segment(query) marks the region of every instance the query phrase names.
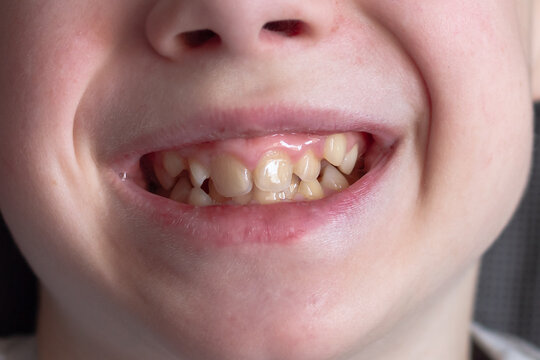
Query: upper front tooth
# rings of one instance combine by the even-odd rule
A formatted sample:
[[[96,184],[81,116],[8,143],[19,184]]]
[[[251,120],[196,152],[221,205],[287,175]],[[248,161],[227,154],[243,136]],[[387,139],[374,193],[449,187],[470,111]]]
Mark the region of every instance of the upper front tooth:
[[[291,162],[287,154],[279,151],[269,151],[260,160],[254,172],[253,178],[256,185],[260,190],[272,192],[279,192],[288,188],[291,181],[293,171]]]
[[[323,169],[320,184],[325,188],[331,190],[339,191],[348,187],[349,186],[348,182],[342,173],[337,170],[334,166],[328,165]]]
[[[170,175],[169,174],[163,167],[162,164],[155,160],[154,165],[154,173],[158,181],[163,189],[168,190],[169,190],[174,186],[175,182],[175,178]]]
[[[277,192],[265,191],[258,189],[260,188],[255,188],[253,192],[253,199],[259,203],[262,204],[269,204],[279,202],[286,199],[286,197],[285,192]]]
[[[321,168],[320,162],[311,151],[307,151],[300,159],[295,165],[293,171],[301,180],[307,181],[311,181],[317,179]]]
[[[177,153],[173,151],[168,151],[163,154],[163,167],[171,177],[175,177],[179,175],[186,167],[184,159]]]
[[[189,159],[190,179],[194,187],[199,188],[208,177],[209,177],[210,173],[209,169],[202,164],[201,162],[196,159]]]
[[[239,161],[235,158],[229,155],[222,155],[213,159],[211,166],[211,177],[215,186],[217,191],[222,195],[226,197],[237,197],[249,193],[252,188],[252,179],[251,172]]]
[[[227,201],[227,198],[223,196],[220,192],[218,192],[213,181],[211,180],[210,180],[208,186],[209,184],[209,194],[212,199],[216,202],[219,203],[223,203]]]
[[[341,165],[345,156],[347,146],[345,134],[335,134],[327,137],[324,146],[324,158],[328,160],[332,165],[337,166]]]
[[[358,155],[358,144],[357,144],[353,146],[353,147],[345,156],[339,168],[340,171],[345,174],[350,175],[356,163]]]
[[[300,182],[300,178],[298,176],[294,175],[292,176],[291,182],[288,188],[284,192],[285,196],[287,200],[293,200],[298,190]]]

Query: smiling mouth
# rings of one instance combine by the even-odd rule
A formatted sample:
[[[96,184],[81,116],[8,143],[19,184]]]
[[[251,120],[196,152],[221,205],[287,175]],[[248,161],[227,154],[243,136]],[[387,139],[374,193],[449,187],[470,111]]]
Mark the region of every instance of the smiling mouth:
[[[372,136],[365,132],[347,132],[323,135],[305,134],[276,134],[262,137],[233,139],[199,144],[185,148],[171,149],[149,153],[142,156],[139,163],[142,176],[141,186],[149,192],[176,202],[197,207],[236,205],[268,204],[288,202],[303,202],[323,199],[348,188],[363,177],[384,153],[384,149],[376,145]]]

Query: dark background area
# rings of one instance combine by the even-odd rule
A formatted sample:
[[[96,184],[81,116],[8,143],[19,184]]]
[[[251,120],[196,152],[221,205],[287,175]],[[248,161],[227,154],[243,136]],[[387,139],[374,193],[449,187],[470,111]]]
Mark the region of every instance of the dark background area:
[[[478,290],[475,319],[488,327],[517,335],[540,347],[540,146],[538,134],[540,120],[540,104],[535,104],[535,160],[529,187],[517,212],[511,222],[492,248],[488,251],[484,257]],[[2,219],[0,219],[0,337],[34,332],[37,298],[36,279],[28,267],[14,244]],[[490,131],[486,129],[486,137]]]

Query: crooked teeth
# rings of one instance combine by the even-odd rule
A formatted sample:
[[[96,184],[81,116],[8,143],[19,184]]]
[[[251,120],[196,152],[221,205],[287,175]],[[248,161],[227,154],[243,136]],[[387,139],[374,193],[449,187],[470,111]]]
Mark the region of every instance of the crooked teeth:
[[[154,173],[158,181],[163,189],[168,190],[169,190],[174,186],[175,182],[175,178],[170,175],[169,174],[163,167],[163,163],[158,161],[157,161],[155,162],[154,163]]]
[[[183,202],[183,203],[187,202],[188,198],[192,188],[192,186],[189,179],[185,176],[181,176],[172,190],[170,196],[168,197],[172,200],[179,202]]]
[[[236,197],[247,194],[251,191],[253,183],[251,173],[240,161],[229,155],[221,155],[214,159],[211,166],[211,177],[217,191],[222,195],[226,197]]]
[[[173,151],[168,151],[163,154],[163,167],[166,172],[173,178],[177,177],[185,168],[186,170],[186,165],[184,159],[177,153]]]
[[[319,175],[321,167],[320,161],[316,158],[312,151],[308,150],[300,159],[295,165],[293,169],[294,174],[296,174],[301,180],[306,181],[311,181],[316,179]]]
[[[211,197],[205,192],[201,189],[197,187],[193,188],[192,188],[189,194],[188,199],[188,203],[195,206],[208,206],[213,204],[213,201]]]
[[[195,159],[189,159],[190,180],[195,188],[200,188],[204,181],[210,176],[210,172],[208,168],[204,166],[201,162]]]
[[[224,151],[218,152],[217,156],[208,152],[215,151],[211,148],[202,147],[200,152],[189,150],[189,155],[182,157],[180,151],[166,151],[149,155],[148,160],[153,161],[151,167],[154,171],[154,176],[148,173],[150,182],[157,180],[159,186],[149,185],[150,189],[158,195],[168,197],[172,200],[197,206],[206,206],[216,204],[238,204],[243,205],[253,203],[267,204],[286,201],[316,200],[346,188],[364,174],[352,171],[364,162],[365,144],[360,137],[348,134],[335,134],[326,137],[324,143],[311,143],[299,158],[295,155],[298,160],[293,164],[288,152],[279,148],[265,152],[252,171],[238,158]],[[347,142],[348,138],[355,139],[350,149],[347,153]],[[146,162],[141,161],[141,166],[147,169]]]
[[[298,192],[300,194],[306,199],[309,200],[316,200],[321,198],[325,195],[324,194],[323,190],[320,184],[317,180],[312,180],[314,181],[301,181],[299,185]]]
[[[340,166],[339,165],[339,170],[343,173],[347,175],[350,175],[356,163],[358,155],[358,146],[357,144],[353,146],[353,147],[345,156]]]
[[[254,172],[253,178],[256,185],[261,191],[276,192],[284,191],[289,185],[291,181],[293,171],[291,161],[287,154],[280,151],[269,151],[260,160]]]
[[[345,156],[347,145],[346,138],[344,134],[335,134],[327,137],[324,146],[324,158],[334,166],[340,166]]]
[[[344,175],[332,165],[327,165],[323,170],[321,179],[320,184],[326,189],[336,191],[340,191],[348,187],[349,184]]]

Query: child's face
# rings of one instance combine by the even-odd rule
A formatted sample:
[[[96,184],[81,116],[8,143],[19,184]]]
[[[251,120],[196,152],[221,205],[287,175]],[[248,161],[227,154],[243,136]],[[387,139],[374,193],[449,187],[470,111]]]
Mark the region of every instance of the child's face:
[[[513,212],[525,185],[531,153],[532,127],[527,51],[528,1],[408,0],[307,1],[219,0],[147,0],[39,1],[22,0],[0,2],[1,97],[0,118],[0,207],[13,235],[44,286],[72,327],[131,340],[135,338],[191,358],[275,358],[316,359],[356,351],[378,337],[397,335],[401,323],[457,289],[463,276],[498,234]],[[362,131],[386,157],[372,165],[367,174],[345,191],[315,202],[190,208],[145,191],[135,183],[141,155],[225,138],[260,137],[278,133],[327,134]],[[187,46],[181,32],[211,28],[222,40]],[[297,33],[260,30],[267,22],[296,18],[304,22]],[[242,151],[255,153],[248,143]],[[117,174],[127,171],[127,182]]]

